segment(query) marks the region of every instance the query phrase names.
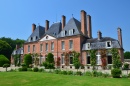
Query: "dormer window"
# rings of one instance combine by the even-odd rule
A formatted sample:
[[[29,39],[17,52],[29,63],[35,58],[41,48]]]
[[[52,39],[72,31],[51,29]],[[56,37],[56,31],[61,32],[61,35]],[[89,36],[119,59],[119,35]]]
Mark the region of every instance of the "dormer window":
[[[38,39],[37,35],[36,37],[36,41]]]
[[[66,31],[65,30],[61,32],[61,37],[64,37],[66,33],[65,34]]]
[[[69,35],[73,35],[74,33],[74,29],[70,29],[69,31]]]
[[[48,36],[46,36],[46,39],[48,39]]]
[[[106,43],[106,47],[109,48],[111,47],[111,41],[107,41]]]
[[[86,43],[86,46],[87,50],[90,50],[90,43]]]
[[[32,36],[30,41],[34,41],[33,40]]]

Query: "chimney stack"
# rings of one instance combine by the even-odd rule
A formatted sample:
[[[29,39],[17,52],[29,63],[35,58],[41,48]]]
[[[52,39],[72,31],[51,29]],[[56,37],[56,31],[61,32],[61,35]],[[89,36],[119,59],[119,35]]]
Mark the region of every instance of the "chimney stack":
[[[66,18],[63,14],[62,17],[62,31],[66,23]]]
[[[117,29],[118,33],[118,40],[120,44],[121,48],[123,48],[122,39],[122,32],[121,28],[118,27]]]
[[[49,28],[49,21],[47,19],[46,22],[45,33]]]
[[[83,10],[81,10],[81,30],[84,35],[87,36],[87,30],[86,25],[87,27],[86,23],[87,25],[86,18],[86,12]]]
[[[87,15],[87,25],[88,37],[91,38],[92,38],[92,33],[91,20],[91,16],[89,15]]]
[[[32,27],[32,34],[36,28],[36,26],[33,22]]]
[[[102,32],[101,34],[100,29],[97,33],[98,33],[97,36],[98,34],[98,39],[99,41],[102,37]]]

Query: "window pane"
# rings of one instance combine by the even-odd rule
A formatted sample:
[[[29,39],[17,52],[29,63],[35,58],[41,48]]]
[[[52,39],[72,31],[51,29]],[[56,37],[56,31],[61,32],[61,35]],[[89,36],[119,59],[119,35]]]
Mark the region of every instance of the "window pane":
[[[28,52],[30,52],[30,44],[28,47]]]
[[[35,52],[35,45],[33,45],[33,52]]]
[[[63,40],[61,44],[62,49],[65,49],[65,44]]]
[[[43,45],[41,43],[40,45],[40,51],[42,51],[42,49]]]
[[[54,42],[52,42],[51,45],[51,50],[54,50]]]
[[[73,47],[73,41],[71,39],[69,42],[69,49],[72,49]]]
[[[48,43],[46,43],[46,51],[48,51]]]

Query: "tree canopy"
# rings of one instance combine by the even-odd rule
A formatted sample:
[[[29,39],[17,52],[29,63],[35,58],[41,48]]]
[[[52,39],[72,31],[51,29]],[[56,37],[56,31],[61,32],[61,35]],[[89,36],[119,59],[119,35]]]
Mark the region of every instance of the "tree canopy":
[[[124,58],[126,59],[130,59],[130,51],[126,51],[124,54]]]
[[[4,64],[9,64],[10,63],[8,59],[3,55],[0,55],[0,67],[3,67]]]

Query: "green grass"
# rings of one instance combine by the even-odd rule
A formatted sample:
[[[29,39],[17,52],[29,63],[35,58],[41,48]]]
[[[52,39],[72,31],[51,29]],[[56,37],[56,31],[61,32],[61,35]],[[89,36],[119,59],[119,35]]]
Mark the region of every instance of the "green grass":
[[[68,75],[64,75],[51,73],[47,73],[33,72],[0,72],[0,86],[130,86],[130,79],[126,78],[116,78],[118,79],[112,78],[104,78],[83,76],[78,76]]]

